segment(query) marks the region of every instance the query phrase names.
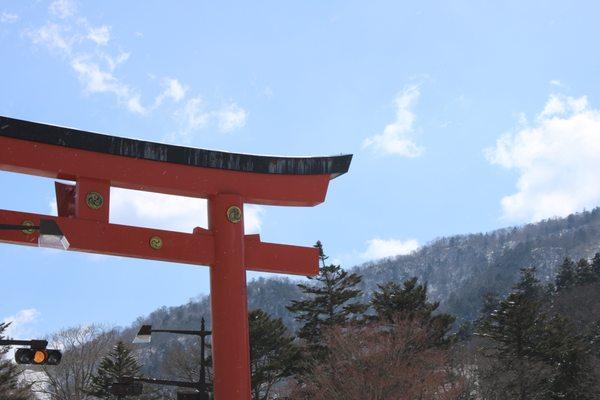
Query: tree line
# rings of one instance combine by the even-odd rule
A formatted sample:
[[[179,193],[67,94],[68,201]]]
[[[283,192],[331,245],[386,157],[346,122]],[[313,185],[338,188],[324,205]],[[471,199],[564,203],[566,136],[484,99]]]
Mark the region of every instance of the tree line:
[[[251,354],[252,394],[254,400],[286,399],[461,400],[532,399],[583,400],[600,398],[599,380],[600,366],[600,253],[590,260],[583,259],[576,262],[567,258],[559,267],[553,284],[544,285],[537,279],[535,267],[522,269],[517,282],[508,294],[483,293],[484,307],[475,321],[457,321],[454,316],[441,312],[439,303],[430,300],[426,283],[413,278],[400,282],[382,282],[366,301],[359,288],[362,277],[329,262],[321,243],[317,242],[320,255],[319,274],[298,285],[303,296],[287,306],[300,325],[298,332],[289,332],[280,318],[273,318],[260,309],[249,311]],[[140,375],[143,368],[133,348],[119,340],[118,331],[92,327],[67,329],[53,337],[64,351],[63,361],[59,367],[37,367],[27,374],[5,358],[6,348],[0,352],[0,399],[27,400],[40,393],[52,400],[114,399],[107,390],[109,384],[123,376]],[[163,369],[169,375],[182,380],[198,380],[200,361],[198,341],[177,341],[166,348]],[[148,387],[139,400],[174,398],[171,391]],[[209,357],[205,362],[208,372],[209,387],[212,380]],[[0,336],[7,325],[0,324]]]

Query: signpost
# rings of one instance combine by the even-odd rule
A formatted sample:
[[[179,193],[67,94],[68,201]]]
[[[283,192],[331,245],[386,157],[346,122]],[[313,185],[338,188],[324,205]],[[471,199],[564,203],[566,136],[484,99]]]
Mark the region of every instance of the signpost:
[[[244,235],[244,203],[289,206],[314,206],[324,201],[330,180],[348,171],[352,156],[344,155],[329,157],[282,157],[239,154],[168,145],[105,135],[4,117],[0,117],[0,169],[8,171],[72,181],[72,185],[55,183],[58,217],[14,211],[0,210],[0,224],[40,226],[40,221],[54,220],[69,245],[69,250],[210,266],[215,400],[250,399],[249,349],[246,288],[246,270],[314,276],[318,271],[318,251],[313,248],[261,242],[259,235]],[[113,224],[109,222],[110,187],[116,187],[208,199],[209,229],[197,227],[191,234]],[[38,245],[39,230],[0,230],[0,242],[28,245]]]

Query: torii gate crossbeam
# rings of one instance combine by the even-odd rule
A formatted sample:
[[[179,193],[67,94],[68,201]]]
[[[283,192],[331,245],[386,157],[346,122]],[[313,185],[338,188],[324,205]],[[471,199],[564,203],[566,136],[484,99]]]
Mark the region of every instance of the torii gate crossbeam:
[[[162,144],[105,135],[4,117],[0,117],[0,169],[8,171],[72,181],[74,185],[56,183],[58,217],[0,209],[0,223],[21,225],[27,222],[38,226],[41,219],[54,219],[69,240],[71,250],[210,266],[215,400],[251,399],[250,383],[246,283],[246,270],[252,270],[314,276],[318,270],[317,249],[261,242],[259,235],[244,235],[243,208],[245,203],[290,206],[314,206],[324,201],[330,180],[348,171],[352,156],[316,157],[276,157],[229,153]],[[208,199],[209,229],[196,228],[192,234],[114,224],[109,221],[110,187],[117,187]],[[0,242],[36,246],[38,233],[31,231],[0,231]]]

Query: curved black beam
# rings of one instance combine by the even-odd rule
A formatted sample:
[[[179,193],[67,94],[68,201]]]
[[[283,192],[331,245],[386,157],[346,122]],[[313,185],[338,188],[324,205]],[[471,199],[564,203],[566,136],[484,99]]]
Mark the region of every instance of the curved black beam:
[[[0,116],[0,136],[60,146],[121,156],[201,167],[222,169],[245,172],[276,174],[307,175],[324,175],[329,174],[333,178],[348,172],[351,161],[353,155],[344,155],[324,157],[289,157],[267,156],[233,153],[172,145],[118,137],[22,120]]]

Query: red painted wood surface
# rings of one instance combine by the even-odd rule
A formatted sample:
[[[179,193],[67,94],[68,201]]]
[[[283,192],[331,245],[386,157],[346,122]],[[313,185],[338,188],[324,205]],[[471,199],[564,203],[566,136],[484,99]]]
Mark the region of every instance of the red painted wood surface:
[[[213,347],[214,393],[216,399],[236,399],[251,400],[249,337],[246,286],[246,271],[244,265],[244,229],[243,220],[237,223],[230,222],[227,218],[227,209],[232,206],[243,208],[243,198],[238,195],[226,194],[212,197],[208,199],[209,230],[213,233],[215,240],[215,249],[214,262],[210,268],[211,291],[212,343]]]
[[[242,195],[245,203],[292,206],[314,206],[324,201],[330,179],[330,175],[293,175],[250,173],[210,168],[206,168],[124,157],[32,142],[4,137],[0,137],[0,169],[15,172],[74,181],[81,177],[109,182],[112,187],[116,187],[193,197],[207,198],[220,193],[237,193]]]
[[[21,224],[27,220],[38,226],[40,219],[54,219],[71,244],[69,250],[128,257],[210,266],[215,400],[251,399],[246,285],[246,270],[305,275],[315,275],[318,271],[318,249],[261,242],[259,235],[244,235],[243,221],[236,223],[228,220],[226,210],[233,205],[243,210],[244,203],[292,206],[313,206],[324,201],[331,175],[295,175],[254,173],[192,166],[119,156],[4,137],[0,137],[0,169],[14,172],[75,181],[75,187],[58,183],[56,187],[59,217],[5,210],[0,210],[0,224]],[[209,229],[196,228],[193,233],[185,233],[115,224],[109,223],[110,187],[117,187],[208,199]],[[0,231],[0,242],[37,246],[38,232],[27,234],[20,231]],[[100,209],[92,209],[86,205],[85,196],[92,191],[100,193],[105,202]],[[150,247],[150,239],[159,236],[163,245],[158,249]]]
[[[77,251],[101,254],[208,266],[212,264],[214,257],[214,239],[211,231],[200,229],[196,231],[200,233],[186,233],[105,223],[31,213],[18,212],[0,209],[0,224],[21,224],[25,221],[31,221],[37,226],[40,219],[55,219],[70,243],[69,251]],[[308,276],[318,273],[318,252],[315,248],[260,242],[260,235],[245,235],[245,269],[273,273],[283,273]],[[0,242],[36,246],[38,237],[37,231],[30,235],[18,231],[0,231]],[[154,236],[162,237],[164,244],[160,250],[150,249],[149,240]]]

